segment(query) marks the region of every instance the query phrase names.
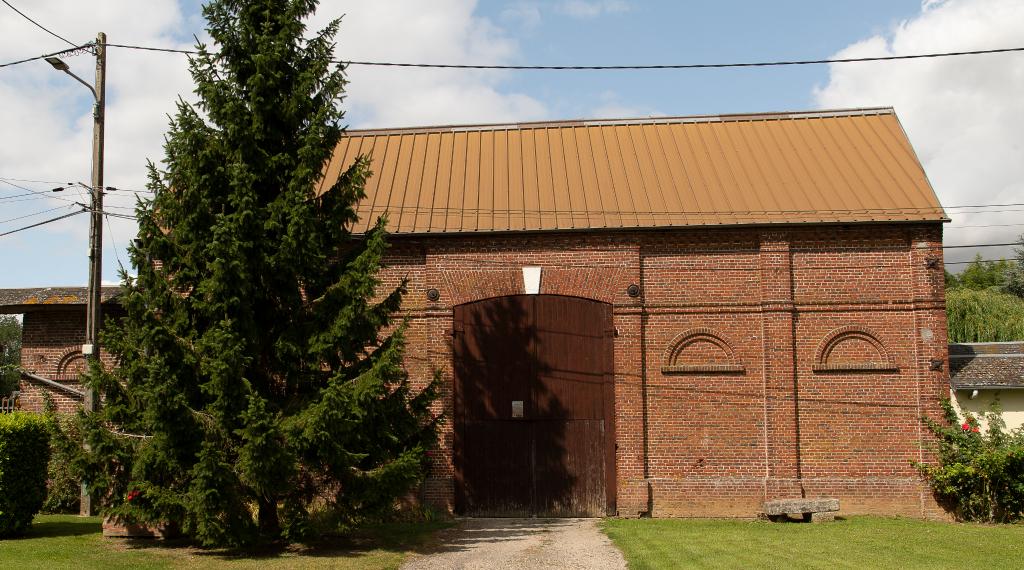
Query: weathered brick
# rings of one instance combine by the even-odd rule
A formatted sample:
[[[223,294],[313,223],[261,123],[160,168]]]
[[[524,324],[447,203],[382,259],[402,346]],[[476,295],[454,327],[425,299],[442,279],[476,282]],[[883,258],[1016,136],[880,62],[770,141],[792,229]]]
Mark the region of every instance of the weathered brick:
[[[409,292],[402,311],[408,320],[406,368],[417,386],[425,386],[437,369],[444,381],[434,412],[453,417],[452,310],[457,304],[523,292],[522,266],[542,266],[541,294],[577,296],[613,304],[618,508],[621,515],[754,517],[768,500],[794,498],[839,498],[843,514],[862,513],[943,516],[911,462],[934,460],[920,416],[941,417],[940,398],[948,394],[948,366],[933,372],[928,361],[946,356],[943,267],[927,268],[928,258],[942,259],[940,223],[741,228],[448,235],[429,237],[395,236],[382,275],[382,291],[408,279]],[[81,343],[82,311],[25,315],[25,367],[43,374],[55,374],[58,362]],[[431,474],[418,494],[425,501],[450,510],[454,495],[451,422],[445,422],[433,455]],[[675,344],[686,340],[688,331],[695,340],[680,351]],[[626,293],[630,284],[640,285],[639,298]],[[430,302],[425,292],[435,287],[441,296]]]

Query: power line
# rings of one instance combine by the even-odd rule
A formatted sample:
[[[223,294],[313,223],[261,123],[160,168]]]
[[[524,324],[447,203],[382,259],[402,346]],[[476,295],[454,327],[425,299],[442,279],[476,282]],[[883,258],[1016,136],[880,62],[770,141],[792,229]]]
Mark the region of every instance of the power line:
[[[0,196],[0,201],[8,203],[12,203],[39,199],[52,198],[60,198],[40,191],[36,192],[32,192],[7,196]],[[127,194],[104,194],[108,198],[132,198],[131,193],[138,194],[143,194],[143,191],[127,191]],[[64,190],[77,189],[80,194],[83,190],[77,187],[70,187],[66,188],[58,188],[49,191],[53,193],[59,192]]]
[[[971,244],[943,245],[940,249],[954,249],[969,248],[992,247],[1015,246],[1022,246],[1021,242],[1011,242],[1009,243],[993,243]],[[105,215],[128,219],[137,219],[136,216],[124,214],[116,212],[109,212],[105,211],[101,212]],[[901,250],[906,248],[901,246],[889,248],[895,250]],[[118,207],[110,206],[119,209],[130,209],[126,207]],[[725,250],[716,250],[711,253],[718,253]],[[862,249],[859,245],[854,247],[858,249]],[[842,249],[840,247],[836,249]]]
[[[18,178],[10,177],[6,177],[0,176],[0,179],[5,180],[16,182],[20,182],[35,183],[43,184],[64,185],[69,186],[74,184],[74,182],[59,181],[49,180],[39,180]]]
[[[1,1],[15,12],[39,28],[52,36],[65,42],[72,46],[77,47],[75,44],[45,27],[22,12],[15,7],[6,0],[0,0]]]
[[[1000,259],[992,259],[972,260],[966,261],[946,262],[945,265],[952,265],[971,264],[976,262],[985,263],[1004,262],[1015,261],[1017,260],[1009,259],[1002,258]]]
[[[89,185],[81,182],[65,182],[49,180],[39,180],[4,177],[0,177],[0,181],[36,183],[39,184],[49,184],[61,186],[60,190],[68,189],[73,186],[81,186],[91,191],[92,189]],[[104,186],[103,189],[106,192],[127,192],[139,194],[144,193],[153,193],[153,191],[148,189],[138,189],[122,188],[111,186]],[[54,189],[51,191],[58,191],[58,189]]]
[[[65,209],[71,206],[57,206],[57,207],[28,214],[12,218],[9,218],[4,220],[0,220],[0,223],[6,223],[17,220],[27,218],[61,209]]]
[[[830,264],[817,266],[806,266],[807,269],[857,269],[892,268],[899,264],[901,260],[895,260],[891,263],[871,264],[841,265]],[[703,251],[697,250],[690,253],[720,254],[725,253],[758,253],[759,249],[745,248],[717,248],[712,250]],[[472,259],[473,263],[504,268],[519,268],[521,263],[515,263],[485,259]],[[942,249],[950,249],[976,247],[989,247],[1021,244],[1018,242],[1007,244],[981,244],[941,246]],[[137,220],[136,216],[112,212],[102,211],[107,218],[109,228],[109,217],[131,220]],[[724,268],[712,268],[704,267],[703,270],[718,271],[749,271],[749,268],[740,267]],[[892,251],[903,251],[907,250],[906,246],[893,246],[878,248],[869,248],[873,251],[885,250]],[[556,267],[580,267],[580,264],[564,263],[545,263],[545,266]],[[829,249],[837,251],[860,249],[865,249],[860,246],[837,246]],[[973,261],[948,262],[944,265],[957,265],[973,263]],[[981,261],[985,262],[1014,261],[1005,259],[994,259]],[[605,266],[616,266],[616,264],[606,264]]]
[[[943,249],[975,248],[978,247],[992,247],[1015,246],[1022,246],[1021,242],[1013,242],[1009,243],[1001,243],[979,244],[956,245],[942,246]]]
[[[404,212],[415,213],[474,214],[498,214],[519,217],[558,216],[576,218],[605,215],[651,217],[710,215],[708,212],[679,210],[673,211],[660,211],[612,210],[592,211],[535,209],[523,210],[483,208],[435,207],[429,206],[401,206],[377,208],[357,208],[369,214],[386,211],[400,214]],[[905,214],[909,212],[916,213],[939,213],[943,207],[921,207],[821,209],[755,210],[714,212],[710,214],[719,217],[733,217],[757,214],[829,214],[848,213]],[[15,184],[10,180],[18,180],[42,183],[53,183],[50,181],[0,178],[1,182],[30,193],[0,197],[0,201],[17,202],[32,199],[31,194],[42,198],[54,198],[78,204],[78,202]],[[944,210],[959,209],[982,210],[988,208],[998,208],[1014,206],[1024,206],[1024,203],[997,203],[991,204],[957,205],[945,206]],[[957,216],[980,214],[1023,211],[1018,209],[954,212]],[[949,226],[952,228],[967,227],[1010,227],[1024,224],[984,224],[980,225]],[[145,190],[125,189],[107,186],[105,190],[115,192],[150,193],[153,191]],[[135,209],[131,207],[120,206],[110,206],[122,209]],[[68,187],[77,186],[81,183],[68,185]],[[87,185],[81,185],[86,189],[91,190]]]
[[[55,52],[28,58],[0,64],[0,68],[8,67],[28,62],[44,59],[48,57],[59,56],[63,55],[68,56],[80,55],[81,53],[90,52],[93,44],[89,43]]]
[[[63,219],[83,213],[87,210],[82,210],[73,212],[57,217],[53,218],[27,226],[5,232],[0,234],[0,237],[8,235],[29,229],[55,222]]]
[[[946,229],[963,228],[977,228],[1000,227],[1013,227],[1024,226],[1024,223],[1014,223],[1012,224],[992,224],[970,225],[951,225]],[[978,213],[984,213],[983,211]]]
[[[0,182],[28,192],[43,197],[56,199],[80,205],[78,202],[59,196],[55,196],[44,192],[38,191],[16,184],[4,179],[0,178]]]
[[[805,213],[828,212],[861,212],[874,211],[887,212],[911,210],[918,211],[933,211],[957,209],[978,209],[1000,207],[1019,207],[1024,206],[1024,202],[1014,203],[973,204],[896,208],[870,208],[848,209],[814,210],[791,210],[739,211],[729,213]],[[79,184],[89,188],[85,183],[66,182],[51,180],[26,179],[0,176],[0,181],[15,182],[22,182],[68,186]],[[504,213],[508,212],[515,213],[520,210],[507,210],[456,208],[442,208],[411,206],[404,207],[398,209],[412,209],[436,211],[440,210],[449,211],[453,210]],[[642,212],[637,211],[603,211],[599,212],[572,212],[577,215],[606,213],[613,214],[687,214],[696,212],[676,211]],[[154,190],[104,186],[104,192],[154,193]],[[1004,227],[1022,225],[1023,224],[1003,224],[968,226],[952,225],[948,227]],[[534,212],[567,214],[568,212],[553,210],[530,210]],[[958,215],[972,214],[977,212],[954,212]],[[1006,210],[1012,212],[1018,210]]]
[[[104,206],[106,208],[111,208],[121,210],[135,211],[135,207],[127,206],[118,206],[109,204]]]
[[[990,204],[968,205],[946,206],[945,209],[959,209],[976,208],[999,207],[1011,207],[1024,206],[1024,203],[1001,203],[999,204]]]
[[[348,60],[332,60],[332,63],[346,65],[419,68],[510,70],[636,70],[693,69],[760,67],[828,64],[903,60],[1017,52],[1024,52],[1024,47],[981,50],[956,51],[919,54],[866,57],[805,60],[792,60],[724,63],[684,64],[642,64],[620,65],[503,65],[481,64],[443,64]],[[181,54],[196,55],[200,51],[124,44],[105,44],[110,47]]]
[[[102,215],[120,219],[137,220],[137,216],[126,214],[114,212],[108,212],[104,210],[99,213],[104,214]],[[86,208],[88,209],[85,211],[95,212],[96,210]]]
[[[4,201],[11,200],[15,198],[19,198],[27,196],[39,196],[35,193],[24,193],[22,194],[18,194],[10,196],[4,196],[0,197],[0,201]],[[23,200],[13,200],[16,202],[19,202]]]
[[[118,264],[122,272],[124,272],[125,268],[121,260],[118,248],[114,239],[112,226],[109,215],[104,215],[106,220],[108,228],[108,236],[113,247]]]
[[[504,210],[473,208],[441,208],[413,206],[409,207],[385,208],[381,210],[402,212],[407,211],[417,212],[473,214],[486,213],[490,214],[499,213],[515,216],[534,217],[541,215],[568,216],[575,218],[580,216],[599,215],[665,216],[678,215],[701,214],[701,212],[671,211],[613,211],[589,212],[546,210]],[[768,213],[785,214],[867,212],[903,213],[907,210],[940,211],[938,207],[911,207],[907,208],[877,208],[814,210],[737,211],[716,213],[720,217]],[[83,205],[78,202],[25,187],[10,181],[15,180],[43,183],[53,183],[54,181],[0,178],[2,182],[30,193],[4,197],[0,200],[21,201],[32,198],[31,194],[43,198],[55,198],[77,205]],[[946,209],[979,209],[1012,206],[1024,206],[1024,203],[999,203],[995,204],[978,204],[947,206]],[[950,245],[942,247],[945,249],[1010,246],[1020,245],[1016,242],[1011,243]],[[1002,227],[1015,226],[1024,224],[991,224],[993,225],[955,226],[950,227]],[[128,210],[133,211],[135,207],[108,205],[110,209]],[[105,187],[109,190],[141,193],[145,191]],[[68,183],[68,187],[80,187],[91,190],[88,186],[81,183]],[[112,212],[103,213],[132,219],[136,217]],[[956,215],[982,214],[992,212],[961,212]],[[12,200],[24,196],[31,197]]]

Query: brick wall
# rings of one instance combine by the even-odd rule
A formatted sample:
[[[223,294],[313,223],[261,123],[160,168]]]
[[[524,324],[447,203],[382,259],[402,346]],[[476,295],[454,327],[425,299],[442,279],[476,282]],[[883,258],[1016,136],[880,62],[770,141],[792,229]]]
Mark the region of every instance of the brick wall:
[[[625,516],[754,516],[765,499],[824,496],[841,498],[843,512],[942,516],[910,462],[930,459],[919,417],[940,415],[939,399],[948,389],[947,371],[930,371],[931,358],[945,358],[946,345],[940,225],[913,225],[617,232],[395,238],[384,277],[385,287],[410,279],[404,311],[409,315],[407,367],[414,380],[425,384],[433,369],[441,370],[446,383],[436,410],[452,417],[452,374],[450,333],[454,305],[497,296],[523,293],[522,266],[542,266],[541,294],[571,295],[612,303],[614,318],[618,512]],[[451,423],[445,425],[431,475],[422,492],[430,502],[451,509],[453,497]],[[441,295],[435,303],[427,300],[426,291],[435,287]],[[626,294],[630,283],[641,287],[638,299]],[[941,260],[929,269],[927,259]]]
[[[40,307],[23,315],[21,368],[36,375],[56,381],[75,390],[83,391],[78,375],[85,369],[85,359],[81,352],[85,332],[86,310],[83,304]],[[54,388],[23,376],[20,383],[22,409],[39,412],[43,410],[45,400],[44,393],[52,399],[58,411],[69,412],[76,411],[81,404],[81,399],[70,392]],[[104,319],[121,313],[118,307],[104,305],[103,310]],[[104,363],[110,366],[113,362],[108,354],[101,352]]]
[[[407,367],[413,380],[423,386],[438,369],[445,379],[435,411],[453,417],[451,344],[452,308],[461,303],[523,292],[522,266],[542,266],[540,294],[571,295],[611,303],[617,335],[614,340],[617,509],[622,516],[754,516],[765,499],[800,497],[838,497],[844,512],[943,516],[910,461],[929,461],[928,436],[918,420],[923,415],[940,418],[939,399],[948,393],[948,367],[931,371],[930,360],[947,356],[940,224],[879,225],[870,226],[524,234],[394,238],[382,279],[382,290],[408,278],[409,288],[403,311],[409,317]],[[74,362],[84,329],[84,307],[25,314],[22,362],[27,370],[74,384]],[[453,502],[452,425],[445,422],[430,476],[421,490],[425,500],[450,510]],[[38,387],[23,382],[23,404],[32,410],[42,407]],[[640,285],[639,298],[626,294],[630,284]],[[425,293],[435,287],[441,295],[430,302]],[[77,404],[57,398],[62,409]]]

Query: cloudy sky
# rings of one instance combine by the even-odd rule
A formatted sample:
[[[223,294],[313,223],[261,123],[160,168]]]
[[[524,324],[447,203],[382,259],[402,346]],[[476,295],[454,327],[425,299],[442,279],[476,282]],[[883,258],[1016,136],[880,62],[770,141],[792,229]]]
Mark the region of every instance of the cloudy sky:
[[[894,106],[944,205],[1024,203],[1024,52],[898,62],[726,70],[578,72],[527,71],[505,72],[351,67],[346,111],[349,126],[356,127],[600,117],[707,114],[875,106]],[[339,59],[412,62],[510,64],[655,64],[811,59],[1024,47],[1024,3],[1017,0],[779,0],[773,1],[497,0],[322,0],[312,28],[344,14],[336,52]],[[51,188],[88,180],[90,169],[91,97],[85,88],[40,60],[0,69],[0,234],[73,211],[86,196],[72,188],[53,194]],[[131,213],[136,191],[144,188],[146,159],[159,161],[167,118],[177,97],[192,98],[184,56],[110,47],[108,59],[106,184],[123,190],[107,194],[108,211]],[[187,48],[204,35],[198,0],[31,0],[9,2],[57,34],[79,45],[106,31],[110,43]],[[88,219],[82,215],[0,237],[0,287],[73,285],[85,283]],[[971,210],[949,208],[953,221],[946,229],[946,244],[1006,242],[1024,232],[1020,206]],[[0,64],[69,47],[0,4]],[[130,221],[111,218],[105,227],[104,280],[113,281],[135,229]],[[95,67],[88,54],[65,58],[73,72],[91,81]],[[1009,256],[1009,248],[979,250],[989,259]],[[946,261],[960,261],[975,252],[951,249]]]

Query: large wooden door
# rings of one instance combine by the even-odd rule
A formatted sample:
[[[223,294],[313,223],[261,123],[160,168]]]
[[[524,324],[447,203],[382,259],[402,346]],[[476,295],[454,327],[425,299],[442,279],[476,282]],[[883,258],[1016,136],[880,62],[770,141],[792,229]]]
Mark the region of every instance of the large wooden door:
[[[455,307],[454,360],[455,371],[454,450],[457,513],[478,516],[602,516],[614,511],[614,460],[612,322],[610,305],[574,297],[527,295],[496,298]]]

